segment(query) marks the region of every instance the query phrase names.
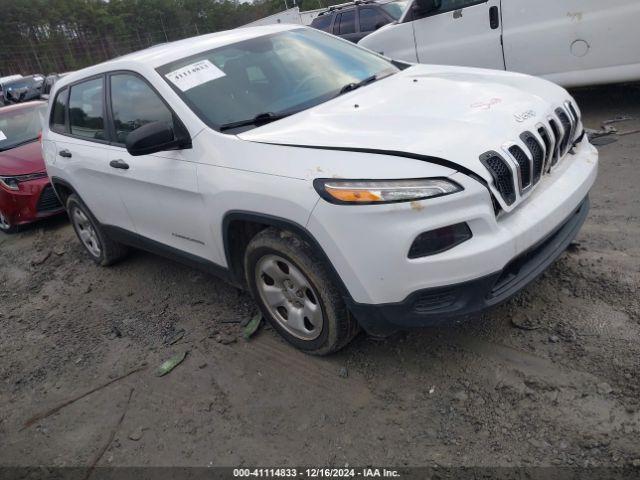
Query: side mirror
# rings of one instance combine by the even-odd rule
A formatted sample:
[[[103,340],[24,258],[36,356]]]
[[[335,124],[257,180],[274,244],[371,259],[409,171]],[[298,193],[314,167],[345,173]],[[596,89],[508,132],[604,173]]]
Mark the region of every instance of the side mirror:
[[[419,14],[423,16],[437,10],[441,8],[441,0],[415,0],[413,6],[414,11]]]
[[[144,125],[128,134],[126,141],[126,148],[130,155],[135,156],[146,155],[163,151],[186,148],[191,148],[191,141],[187,133],[176,133],[172,127],[165,122],[161,121],[156,121]]]

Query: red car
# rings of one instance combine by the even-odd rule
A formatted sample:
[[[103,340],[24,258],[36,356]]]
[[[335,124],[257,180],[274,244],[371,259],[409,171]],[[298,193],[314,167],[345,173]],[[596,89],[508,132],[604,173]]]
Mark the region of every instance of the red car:
[[[33,101],[0,108],[0,231],[7,233],[15,231],[18,226],[60,213],[63,209],[48,179],[42,155],[39,139],[46,111],[46,103],[41,101]]]

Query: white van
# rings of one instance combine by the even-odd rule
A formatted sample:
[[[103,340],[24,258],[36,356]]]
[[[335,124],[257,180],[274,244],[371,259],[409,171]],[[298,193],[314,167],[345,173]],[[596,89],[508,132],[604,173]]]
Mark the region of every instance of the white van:
[[[385,26],[361,40],[360,45],[395,59],[421,63],[470,66],[513,71],[540,76],[566,87],[640,80],[640,0],[483,0],[414,0],[398,22]]]

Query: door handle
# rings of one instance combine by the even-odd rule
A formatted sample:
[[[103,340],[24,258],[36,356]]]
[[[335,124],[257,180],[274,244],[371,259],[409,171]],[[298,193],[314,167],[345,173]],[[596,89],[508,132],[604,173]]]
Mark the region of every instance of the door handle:
[[[109,165],[113,168],[127,170],[130,168],[128,164],[124,161],[120,159],[116,159],[118,160],[112,160]]]
[[[59,156],[66,158],[70,158],[72,157],[72,153],[69,150],[65,149],[58,152]]]
[[[496,6],[492,6],[489,11],[490,21],[490,25],[491,29],[495,29],[499,28],[500,24],[499,8]]]

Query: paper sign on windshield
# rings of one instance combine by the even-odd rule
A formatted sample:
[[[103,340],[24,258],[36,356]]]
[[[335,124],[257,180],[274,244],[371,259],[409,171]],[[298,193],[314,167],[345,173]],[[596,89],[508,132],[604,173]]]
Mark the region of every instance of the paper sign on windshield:
[[[208,82],[225,76],[225,73],[208,60],[203,60],[198,62],[188,65],[165,75],[171,82],[183,92]]]
[[[2,130],[0,130],[0,141],[3,141],[7,139],[6,135],[4,134]]]

